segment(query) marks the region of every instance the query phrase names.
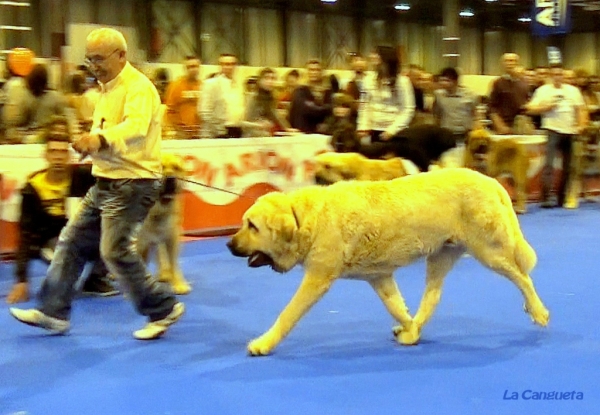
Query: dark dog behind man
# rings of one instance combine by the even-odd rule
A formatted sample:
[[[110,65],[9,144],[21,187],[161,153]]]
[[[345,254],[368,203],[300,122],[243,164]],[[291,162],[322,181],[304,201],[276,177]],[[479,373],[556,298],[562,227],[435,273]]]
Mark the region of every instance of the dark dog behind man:
[[[377,159],[395,157],[399,157],[410,160],[418,167],[420,171],[428,171],[430,165],[438,162],[443,153],[457,146],[456,138],[450,130],[433,125],[417,125],[419,126],[409,127],[403,130],[388,141],[365,144],[361,146],[359,152],[365,156],[372,159]]]

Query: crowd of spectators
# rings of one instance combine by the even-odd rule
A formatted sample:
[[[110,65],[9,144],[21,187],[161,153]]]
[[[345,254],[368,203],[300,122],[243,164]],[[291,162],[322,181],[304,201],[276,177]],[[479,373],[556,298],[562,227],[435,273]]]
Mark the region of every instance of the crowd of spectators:
[[[167,68],[159,68],[151,75],[165,108],[163,139],[230,138],[281,135],[298,132],[332,134],[330,121],[334,115],[333,94],[343,93],[350,99],[338,100],[351,108],[349,119],[360,139],[375,142],[389,139],[410,125],[435,124],[452,130],[456,135],[464,137],[472,128],[475,121],[481,122],[499,134],[514,134],[513,124],[518,115],[528,114],[537,128],[541,128],[541,114],[525,113],[524,108],[539,87],[551,81],[550,67],[522,68],[517,54],[507,53],[501,57],[505,73],[492,82],[488,96],[478,96],[460,83],[458,68],[448,67],[434,75],[415,64],[400,66],[395,49],[381,47],[366,57],[354,53],[348,61],[352,71],[348,79],[339,79],[334,75],[327,76],[319,60],[308,61],[303,75],[296,69],[289,70],[281,80],[273,68],[264,68],[246,80],[240,80],[237,74],[238,58],[231,54],[222,54],[219,59],[219,71],[202,77],[202,62],[197,56],[186,56],[183,62],[184,75],[171,81]],[[53,116],[67,116],[74,134],[89,128],[99,86],[83,64],[65,78],[63,88],[55,90],[49,88],[48,69],[44,64],[32,64],[28,73],[17,73],[9,66],[0,95],[0,143],[40,143],[43,128]],[[583,70],[565,70],[562,75],[565,83],[574,85],[582,93],[591,122],[600,120],[600,78]]]
[[[498,135],[520,134],[516,121],[527,117],[540,133],[552,136],[547,149],[548,154],[563,153],[563,159],[570,158],[572,138],[600,123],[600,82],[598,77],[580,69],[573,70],[554,65],[547,67],[523,68],[516,53],[507,53],[500,57],[505,72],[490,84],[489,95],[479,96],[462,85],[458,68],[448,67],[434,74],[415,64],[402,65],[395,47],[379,47],[368,56],[352,54],[348,62],[352,70],[348,79],[339,79],[333,74],[327,74],[319,60],[309,60],[303,73],[291,68],[280,80],[274,68],[264,68],[244,81],[238,74],[238,58],[226,52],[219,57],[219,70],[203,76],[201,59],[187,55],[183,61],[184,75],[171,81],[167,68],[158,68],[151,77],[164,105],[163,139],[193,139],[259,137],[303,133],[332,135],[332,146],[341,151],[353,151],[362,143],[377,143],[395,139],[408,127],[426,124],[436,125],[451,130],[459,143],[466,140],[470,131],[479,126],[487,127]],[[0,95],[0,143],[41,143],[45,127],[55,115],[68,118],[72,135],[88,131],[100,87],[84,64],[65,77],[63,88],[56,90],[49,88],[48,68],[44,64],[31,61],[25,70],[23,65],[16,70],[9,64]],[[574,112],[575,118],[561,118],[560,112]],[[553,133],[569,134],[568,139],[558,139]],[[556,123],[571,123],[568,128],[556,127]],[[545,176],[552,176],[547,165]]]

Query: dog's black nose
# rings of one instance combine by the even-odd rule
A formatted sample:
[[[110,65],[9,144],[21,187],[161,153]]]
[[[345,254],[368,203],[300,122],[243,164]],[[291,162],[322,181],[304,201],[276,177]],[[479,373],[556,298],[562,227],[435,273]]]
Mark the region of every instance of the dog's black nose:
[[[318,175],[316,175],[315,178],[315,184],[323,186],[326,186],[331,184],[330,182],[326,180],[322,177]]]
[[[241,257],[243,256],[239,251],[235,244],[234,245],[233,239],[230,239],[226,244],[227,247],[231,253],[235,256]]]

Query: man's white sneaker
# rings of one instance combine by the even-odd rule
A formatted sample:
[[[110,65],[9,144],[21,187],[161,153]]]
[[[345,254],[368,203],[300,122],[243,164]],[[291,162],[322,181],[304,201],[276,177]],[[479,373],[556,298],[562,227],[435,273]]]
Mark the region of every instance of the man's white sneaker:
[[[9,311],[14,318],[23,323],[28,325],[42,328],[54,334],[65,334],[70,329],[70,323],[69,321],[56,318],[49,316],[36,309],[30,309],[26,310],[15,308],[10,308]]]
[[[147,324],[144,328],[138,330],[133,333],[134,338],[141,340],[151,340],[156,339],[165,334],[170,325],[171,325],[178,321],[185,311],[184,303],[178,301],[174,306],[171,312],[163,319],[149,322]]]

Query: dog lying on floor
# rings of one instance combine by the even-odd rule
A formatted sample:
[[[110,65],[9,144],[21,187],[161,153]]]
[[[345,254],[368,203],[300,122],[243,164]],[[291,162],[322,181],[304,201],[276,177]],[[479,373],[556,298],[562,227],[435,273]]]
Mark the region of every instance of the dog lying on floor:
[[[172,154],[163,154],[161,159],[164,180],[159,199],[151,209],[143,225],[138,237],[138,249],[142,257],[148,262],[152,249],[156,252],[159,274],[159,280],[170,284],[175,294],[188,294],[191,290],[191,286],[185,279],[179,265],[179,258],[182,214],[181,201],[179,200],[180,186],[178,179],[184,177],[185,171],[182,159]]]
[[[338,278],[366,280],[376,292],[390,313],[401,324],[393,329],[397,341],[406,345],[418,344],[422,328],[432,316],[440,299],[444,277],[466,250],[487,267],[506,277],[518,287],[525,299],[525,309],[536,324],[547,326],[549,314],[536,292],[529,274],[536,262],[536,253],[524,238],[506,190],[495,180],[468,169],[456,168],[439,170],[381,182],[355,181],[341,182],[328,186],[310,186],[286,194],[275,192],[262,196],[244,214],[242,227],[227,244],[233,256],[247,257],[249,267],[271,266],[275,271],[283,273],[300,264],[305,268],[305,275],[296,293],[269,330],[249,343],[248,350],[251,355],[268,355],[289,333],[300,319],[331,287]],[[426,288],[416,315],[412,318],[392,276],[395,270],[421,258],[427,258]]]
[[[408,160],[415,164],[421,172],[428,171],[431,164],[437,164],[444,153],[456,147],[457,143],[456,138],[450,130],[433,125],[419,125],[404,129],[389,141],[366,144],[361,146],[359,152],[368,158],[373,159],[380,159],[398,157]]]
[[[404,162],[401,158],[396,158],[385,160],[371,160],[357,153],[344,153],[328,152],[320,154],[315,157],[315,182],[318,184],[330,184],[344,180],[366,180],[370,181],[389,180],[407,175]]]
[[[526,212],[527,208],[527,173],[529,166],[529,159],[526,146],[513,138],[508,138],[497,140],[492,140],[488,131],[483,129],[472,130],[466,143],[464,166],[475,170],[494,178],[498,178],[500,174],[505,173],[510,174],[514,182],[516,191],[516,196],[515,211],[520,214]]]

